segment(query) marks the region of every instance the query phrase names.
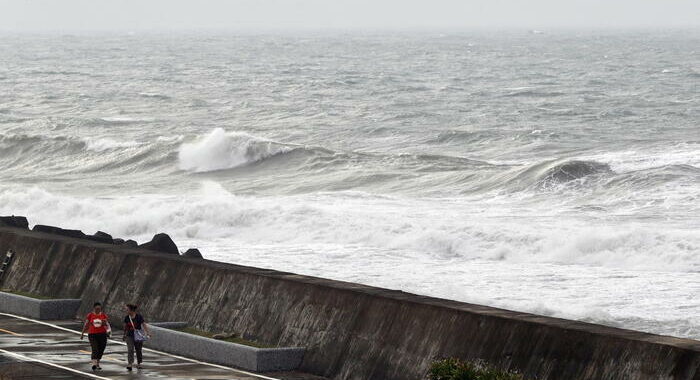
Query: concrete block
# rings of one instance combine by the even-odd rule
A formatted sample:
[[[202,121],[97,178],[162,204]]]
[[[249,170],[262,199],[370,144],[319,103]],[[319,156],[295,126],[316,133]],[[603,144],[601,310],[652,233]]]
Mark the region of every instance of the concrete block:
[[[257,348],[239,344],[212,339],[157,326],[152,323],[151,328],[153,336],[145,345],[146,347],[209,362],[257,372],[284,371],[297,369],[301,364],[304,353],[304,348]]]
[[[5,292],[0,292],[0,312],[18,315],[41,320],[49,320],[72,319],[76,317],[77,311],[81,303],[81,299],[55,299],[43,300],[14,294]]]

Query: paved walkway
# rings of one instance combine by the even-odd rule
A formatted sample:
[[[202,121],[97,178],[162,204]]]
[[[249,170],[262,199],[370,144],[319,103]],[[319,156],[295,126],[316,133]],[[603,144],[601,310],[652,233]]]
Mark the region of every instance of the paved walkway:
[[[212,379],[253,380],[314,379],[297,373],[281,374],[281,377],[261,375],[169,354],[144,348],[144,364],[142,369],[129,373],[126,369],[126,344],[117,340],[110,340],[101,363],[103,370],[92,372],[90,361],[90,347],[86,336],[81,342],[79,332],[75,331],[76,323],[72,321],[54,322],[46,322],[0,313],[0,380],[9,379],[151,379]]]

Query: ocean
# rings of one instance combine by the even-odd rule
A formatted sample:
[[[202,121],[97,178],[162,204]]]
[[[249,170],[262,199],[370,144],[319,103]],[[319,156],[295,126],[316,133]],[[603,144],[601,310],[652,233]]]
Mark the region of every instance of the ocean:
[[[445,298],[683,337],[700,338],[700,30],[659,30],[655,31],[560,31],[386,32],[206,33],[0,34],[0,215],[26,215],[32,224],[49,224],[146,242],[158,231],[170,234],[182,250],[195,246],[209,259],[367,284]]]

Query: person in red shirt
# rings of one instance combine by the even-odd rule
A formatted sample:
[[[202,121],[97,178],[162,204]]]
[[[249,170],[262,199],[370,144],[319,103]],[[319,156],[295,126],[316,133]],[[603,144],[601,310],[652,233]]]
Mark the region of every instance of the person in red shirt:
[[[100,361],[104,353],[107,344],[108,336],[111,332],[111,327],[108,321],[108,316],[103,312],[101,303],[97,302],[93,306],[93,311],[87,315],[81,335],[81,340],[84,339],[84,335],[87,330],[91,348],[91,354],[92,370],[101,370]]]

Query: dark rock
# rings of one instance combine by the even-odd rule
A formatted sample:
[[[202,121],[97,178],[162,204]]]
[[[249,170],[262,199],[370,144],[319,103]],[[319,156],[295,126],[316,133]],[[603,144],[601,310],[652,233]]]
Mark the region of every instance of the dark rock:
[[[113,243],[117,245],[121,245],[125,243],[125,240],[120,238],[114,238],[113,241]]]
[[[212,336],[213,339],[222,340],[224,340],[237,337],[237,334],[233,333],[220,333]]]
[[[195,248],[190,248],[185,252],[181,255],[185,257],[197,258],[201,258],[203,257],[199,250]]]
[[[43,225],[35,225],[32,230],[34,231],[65,236],[75,238],[85,239],[86,235],[80,230],[75,230],[65,229],[53,226]]]
[[[163,233],[160,233],[155,235],[151,241],[138,246],[141,248],[164,253],[179,255],[179,251],[176,245],[168,235]]]
[[[13,227],[17,228],[28,229],[29,226],[27,218],[22,216],[17,216],[11,215],[13,216],[0,216],[0,226]]]
[[[125,243],[121,244],[124,245],[126,247],[132,248],[136,248],[138,247],[138,243],[135,241],[130,239],[123,242]]]
[[[112,236],[104,232],[100,231],[99,231],[92,235],[87,236],[87,239],[98,242],[112,244],[114,243]]]

